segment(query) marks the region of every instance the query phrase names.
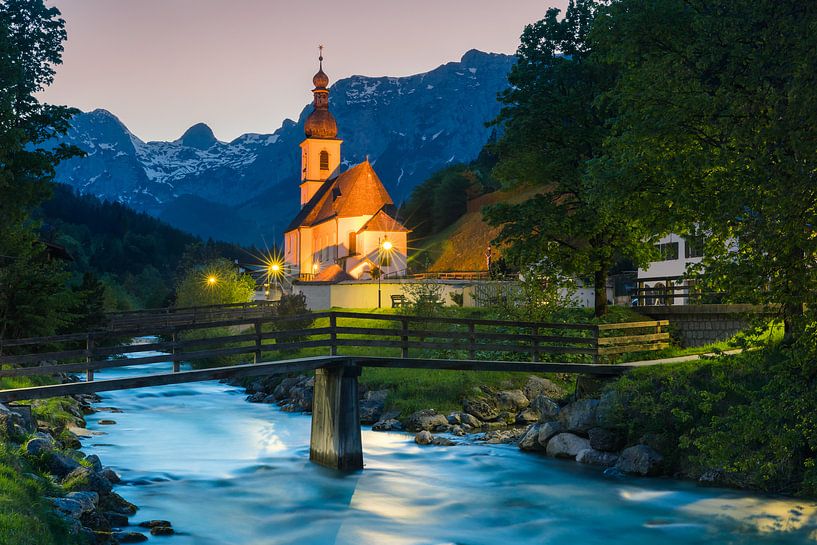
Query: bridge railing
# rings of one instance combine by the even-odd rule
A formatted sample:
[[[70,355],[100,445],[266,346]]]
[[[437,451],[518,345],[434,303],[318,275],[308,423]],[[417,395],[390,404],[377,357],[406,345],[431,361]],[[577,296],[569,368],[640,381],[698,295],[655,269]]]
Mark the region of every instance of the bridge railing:
[[[156,325],[152,333],[157,337],[141,344],[121,345],[121,333],[108,331],[0,341],[0,378],[84,372],[89,382],[99,370],[136,365],[172,362],[174,374],[179,372],[181,362],[223,361],[227,358],[237,358],[245,363],[315,355],[378,356],[400,359],[414,358],[458,360],[528,361],[532,362],[565,361],[599,363],[624,353],[658,350],[668,346],[667,320],[606,324],[572,324],[354,313],[337,310],[292,316],[264,316],[199,323]],[[161,353],[131,357],[127,355],[144,352]]]

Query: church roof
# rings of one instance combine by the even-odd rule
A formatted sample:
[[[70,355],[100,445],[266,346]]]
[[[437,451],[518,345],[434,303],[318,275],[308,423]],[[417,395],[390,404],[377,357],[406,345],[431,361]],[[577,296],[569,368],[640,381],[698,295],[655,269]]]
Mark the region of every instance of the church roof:
[[[358,233],[368,230],[370,231],[391,232],[406,232],[410,231],[396,219],[390,215],[383,209],[381,209],[361,227]]]
[[[320,272],[313,278],[312,282],[329,282],[333,283],[342,281],[355,280],[350,274],[346,272],[337,264],[333,264]]]
[[[348,170],[325,181],[299,213],[288,226],[287,232],[300,227],[313,226],[336,217],[352,217],[370,215],[375,215],[385,207],[393,207],[393,201],[369,162],[365,161]]]

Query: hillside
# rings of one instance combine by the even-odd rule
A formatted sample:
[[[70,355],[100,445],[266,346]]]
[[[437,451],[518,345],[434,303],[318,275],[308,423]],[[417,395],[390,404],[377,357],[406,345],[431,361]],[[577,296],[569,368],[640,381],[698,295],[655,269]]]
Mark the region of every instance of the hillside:
[[[500,191],[492,192],[469,201],[466,213],[446,229],[423,240],[418,240],[411,243],[414,248],[410,261],[424,268],[428,262],[428,272],[473,271],[488,271],[485,254],[487,247],[499,232],[499,228],[489,226],[483,221],[482,207],[501,202],[518,203],[534,195],[536,190],[530,189],[526,191],[516,191],[512,192]],[[502,256],[501,247],[492,245],[492,254],[494,262]]]

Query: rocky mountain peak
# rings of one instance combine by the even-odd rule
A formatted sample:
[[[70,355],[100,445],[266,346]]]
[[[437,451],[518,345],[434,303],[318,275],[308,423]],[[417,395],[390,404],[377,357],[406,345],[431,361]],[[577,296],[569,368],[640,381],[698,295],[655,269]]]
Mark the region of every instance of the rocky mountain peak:
[[[218,142],[211,128],[206,123],[197,123],[188,129],[176,142],[184,146],[204,150],[208,149]]]

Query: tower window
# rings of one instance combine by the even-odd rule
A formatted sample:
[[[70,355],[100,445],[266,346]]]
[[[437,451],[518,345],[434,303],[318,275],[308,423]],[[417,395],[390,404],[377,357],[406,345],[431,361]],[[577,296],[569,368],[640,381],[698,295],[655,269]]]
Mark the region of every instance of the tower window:
[[[349,243],[348,254],[353,255],[357,254],[357,250],[356,245],[357,247],[356,233],[353,231],[349,233]]]
[[[325,150],[320,152],[320,170],[329,170],[329,153]]]

